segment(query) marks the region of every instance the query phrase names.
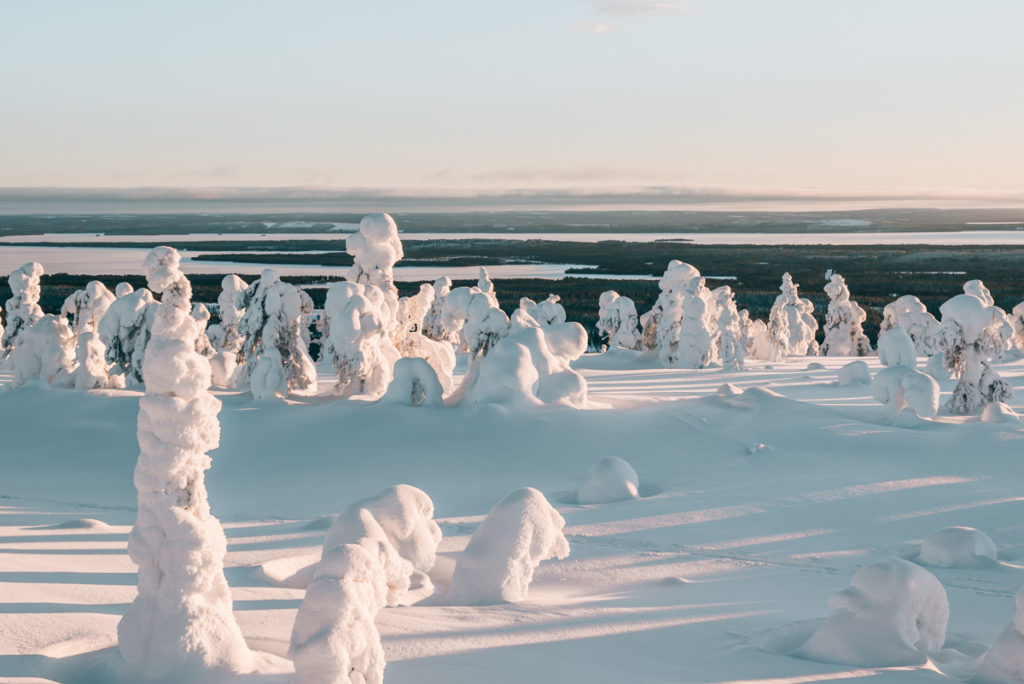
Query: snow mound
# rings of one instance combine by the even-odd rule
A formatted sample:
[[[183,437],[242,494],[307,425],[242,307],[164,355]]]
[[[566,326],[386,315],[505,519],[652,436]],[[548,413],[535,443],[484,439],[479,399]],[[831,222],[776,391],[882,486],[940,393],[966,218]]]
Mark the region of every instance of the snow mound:
[[[996,559],[996,547],[993,541],[984,533],[976,529],[968,527],[953,526],[936,531],[927,537],[922,544],[916,561],[922,564],[939,567],[956,568],[971,568],[988,565]]]
[[[893,416],[899,415],[907,406],[922,418],[934,418],[938,413],[940,389],[938,383],[930,376],[903,365],[894,365],[881,370],[874,378],[871,387],[873,397],[890,408]]]
[[[35,527],[35,529],[48,530],[87,529],[108,529],[109,525],[102,521],[89,518],[79,518],[49,525]]]
[[[266,582],[272,586],[301,589],[307,588],[312,581],[320,555],[305,555],[281,558],[263,562],[259,567],[259,573]]]
[[[443,406],[443,388],[436,373],[427,360],[417,357],[399,359],[395,363],[393,371],[393,378],[385,393],[380,400],[381,403],[397,404],[416,407],[421,405],[438,406]]]
[[[1006,684],[1024,681],[1024,586],[1016,594],[1016,613],[1012,621],[1004,630],[997,641],[985,655],[980,668],[973,681],[979,684]]]
[[[834,611],[794,654],[812,660],[848,665],[880,667],[923,664],[927,659],[925,654],[939,650],[945,641],[945,632],[949,616],[949,607],[945,591],[936,577],[919,566],[901,559],[887,559],[864,567],[855,574],[849,587],[834,594],[829,600]]]
[[[884,366],[900,365],[915,368],[917,361],[917,352],[913,340],[907,332],[900,326],[896,326],[881,333],[878,339],[877,349],[879,360]]]
[[[854,384],[869,384],[871,381],[871,374],[868,365],[863,361],[858,360],[849,363],[840,368],[837,378],[838,386],[848,386]]]
[[[810,371],[825,370],[825,366],[819,362],[812,362],[806,365],[805,370]]]
[[[535,570],[541,561],[553,558],[563,559],[569,555],[569,544],[562,531],[566,522],[538,490],[526,486],[511,493],[495,505],[473,535],[457,562],[452,579],[448,596],[450,603],[458,605],[485,605],[525,600]]]
[[[1009,406],[1002,402],[994,402],[986,405],[981,415],[981,421],[991,423],[1013,423],[1020,422],[1020,416]]]
[[[577,492],[579,504],[598,504],[639,498],[639,479],[634,469],[627,461],[615,456],[604,457],[594,465],[589,474],[587,479]]]

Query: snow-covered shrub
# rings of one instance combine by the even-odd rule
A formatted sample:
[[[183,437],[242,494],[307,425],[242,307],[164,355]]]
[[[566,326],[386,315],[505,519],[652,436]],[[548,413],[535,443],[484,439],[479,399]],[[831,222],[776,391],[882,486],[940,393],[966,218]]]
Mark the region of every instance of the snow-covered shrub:
[[[751,319],[748,311],[745,309],[739,312],[739,327],[747,356],[760,360],[771,360],[774,348],[766,323],[759,319]]]
[[[470,354],[470,368],[475,367],[481,357],[486,356],[499,340],[506,336],[509,330],[509,318],[495,303],[493,296],[468,288],[460,287],[452,290],[446,299],[442,314],[445,329],[452,334],[458,334],[461,348]]]
[[[889,559],[873,563],[860,569],[854,576],[849,587],[834,594],[829,601],[834,610],[797,652],[799,656],[823,662],[876,667],[918,664],[925,662],[927,653],[938,651],[944,644],[949,608],[945,591],[936,577],[919,566],[901,559]]]
[[[853,361],[846,364],[839,370],[837,381],[840,386],[847,386],[853,384],[869,384],[872,378],[868,365],[863,361]]]
[[[581,408],[587,404],[587,381],[569,365],[585,353],[587,342],[586,332],[580,324],[572,322],[552,325],[542,328],[538,326],[524,329],[505,337],[466,377],[459,391],[467,402],[531,405],[557,404]]]
[[[380,402],[414,406],[442,406],[444,390],[435,371],[425,359],[416,357],[405,357],[397,360],[394,365],[392,379],[385,393],[381,398]]]
[[[113,373],[123,375],[126,386],[130,386],[142,383],[142,373],[145,350],[149,341],[156,303],[150,290],[145,288],[136,291],[120,286],[128,283],[123,283],[117,287],[118,295],[99,322],[98,331],[101,340],[106,347],[105,356],[106,361],[114,366]]]
[[[919,563],[931,566],[953,568],[971,568],[983,566],[995,560],[997,552],[995,544],[985,533],[970,527],[953,526],[941,529],[929,535],[923,542],[916,560]]]
[[[396,223],[390,215],[385,213],[376,213],[365,216],[360,222],[358,231],[349,235],[346,240],[346,252],[354,257],[353,265],[346,274],[346,279],[353,283],[376,286],[385,292],[386,296],[397,302],[397,290],[394,285],[393,269],[395,263],[402,258],[404,254]]]
[[[452,281],[448,276],[442,276],[433,283],[433,299],[423,321],[423,334],[429,338],[438,341],[453,342],[457,339],[444,327],[443,316],[444,302],[451,290]]]
[[[110,378],[109,373],[109,365],[105,357],[105,347],[99,337],[98,333],[92,330],[86,330],[78,335],[75,350],[75,366],[71,375],[75,389],[87,390],[111,387],[119,387],[120,383]]]
[[[940,351],[936,338],[939,330],[939,321],[927,311],[926,306],[916,297],[912,295],[904,295],[884,307],[882,321],[880,325],[880,334],[897,326],[903,328],[910,336],[914,343],[918,356],[932,356]]]
[[[383,291],[376,287],[350,282],[337,282],[329,287],[324,305],[323,338],[323,356],[331,361],[338,374],[336,392],[344,396],[363,393],[378,396],[384,393],[391,379],[392,367],[400,355],[391,340],[385,321],[386,311]]]
[[[10,273],[8,282],[13,296],[6,301],[7,324],[0,340],[0,352],[4,355],[10,354],[18,342],[18,338],[31,326],[43,317],[43,312],[39,304],[39,300],[41,292],[40,279],[44,272],[43,266],[35,262],[29,262]]]
[[[167,678],[192,679],[200,670],[221,669],[239,672],[249,670],[252,657],[232,612],[232,598],[223,570],[227,541],[220,523],[211,513],[203,476],[212,459],[206,453],[218,446],[220,401],[209,393],[210,363],[194,350],[199,327],[191,315],[191,286],[179,269],[179,253],[168,246],[151,249],[143,264],[150,288],[163,296],[154,314],[152,333],[143,368],[146,394],[141,398],[138,425],[140,451],[134,479],[138,494],[138,514],[128,542],[128,555],[138,566],[138,594],[118,625],[119,648],[129,668],[143,678]]]
[[[609,348],[619,347],[634,350],[640,349],[642,345],[642,339],[638,326],[639,319],[633,300],[627,297],[620,296],[615,290],[602,292],[599,299],[599,319],[597,323],[597,329],[606,342]]]
[[[74,333],[78,335],[86,331],[96,331],[101,320],[110,306],[115,301],[115,295],[108,290],[102,282],[94,280],[89,282],[84,289],[76,291],[65,299],[60,314],[68,317]]]
[[[772,360],[781,360],[788,356],[817,355],[818,345],[814,338],[819,325],[813,316],[814,307],[810,300],[799,297],[798,290],[799,285],[793,282],[791,275],[787,272],[783,274],[780,289],[781,293],[776,299],[769,316],[768,329],[772,345]]]
[[[399,485],[383,491],[375,497],[352,504],[334,521],[325,539],[323,554],[298,612],[291,637],[290,654],[295,663],[297,684],[382,684],[385,658],[374,619],[383,606],[408,605],[433,592],[427,574],[434,562],[442,533],[432,519],[433,504],[424,492],[408,485]]]
[[[948,404],[952,412],[962,414],[978,413],[987,403],[1004,401],[1012,395],[1011,387],[988,365],[989,361],[999,359],[1013,332],[1012,327],[1002,309],[989,304],[973,294],[956,295],[940,306],[942,320],[939,335],[945,366],[959,379]]]
[[[227,275],[222,280],[222,290],[218,297],[219,323],[210,326],[207,330],[207,336],[215,351],[237,354],[241,347],[245,337],[239,333],[238,327],[245,313],[245,308],[239,308],[237,303],[240,294],[246,290],[248,283],[236,275]]]
[[[244,338],[238,357],[248,378],[255,398],[265,399],[299,390],[316,390],[316,370],[308,351],[304,328],[304,318],[312,313],[312,301],[298,287],[281,281],[275,269],[263,269],[260,277],[237,296],[236,307],[246,311],[238,325],[238,331]],[[251,381],[255,375],[257,382]]]
[[[940,390],[937,382],[930,376],[906,366],[896,365],[882,369],[871,382],[872,395],[876,400],[889,407],[894,417],[899,415],[906,406],[923,418],[934,418],[938,412]]]
[[[451,391],[452,385],[452,376],[456,363],[456,356],[451,343],[432,339],[423,334],[425,318],[435,298],[433,286],[423,283],[418,294],[411,297],[403,297],[399,300],[397,308],[397,323],[393,336],[399,354],[404,357],[413,357],[423,359],[429,363],[445,392]]]
[[[985,654],[980,667],[972,681],[978,684],[1007,684],[1024,682],[1024,586],[1015,594],[1016,612],[1014,617],[1004,630],[992,648]]]
[[[474,533],[465,549],[459,557],[452,578],[448,596],[450,602],[457,605],[482,605],[521,601],[525,599],[536,568],[544,560],[552,558],[562,559],[569,555],[569,545],[562,531],[566,522],[537,489],[526,487],[514,491],[495,505]]]
[[[642,339],[645,348],[650,350],[659,349],[659,329],[663,315],[668,307],[674,305],[682,298],[681,289],[692,280],[700,277],[700,272],[693,266],[678,260],[671,260],[659,283],[660,294],[651,310],[641,316],[640,321],[642,328]]]
[[[20,333],[10,358],[14,374],[12,387],[20,387],[33,378],[41,378],[50,384],[66,385],[71,383],[70,375],[74,366],[74,335],[65,317],[45,314]]]
[[[743,322],[735,304],[733,290],[728,286],[722,286],[712,291],[718,312],[716,340],[717,348],[717,354],[724,368],[739,370],[744,370],[748,342]]]
[[[887,366],[901,365],[913,368],[917,365],[917,351],[912,339],[906,331],[900,326],[896,326],[880,333],[877,344],[878,357],[882,365]]]
[[[862,356],[869,355],[871,351],[870,343],[863,331],[862,325],[866,319],[866,312],[854,301],[850,301],[850,292],[843,277],[834,272],[823,289],[830,299],[827,311],[824,329],[824,340],[819,350],[822,356]]]
[[[585,481],[577,491],[578,503],[583,504],[597,504],[638,498],[639,481],[636,472],[628,462],[616,456],[604,457],[594,465]]]

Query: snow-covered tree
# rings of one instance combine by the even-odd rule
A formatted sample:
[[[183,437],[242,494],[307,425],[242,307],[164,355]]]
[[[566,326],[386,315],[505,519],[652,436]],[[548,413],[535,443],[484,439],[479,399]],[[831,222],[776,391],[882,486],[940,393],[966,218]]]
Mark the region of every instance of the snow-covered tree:
[[[444,302],[451,290],[452,281],[448,276],[442,276],[434,282],[433,287],[434,297],[424,318],[423,325],[423,332],[428,338],[439,341],[450,342],[455,341],[449,332],[444,328],[443,315]]]
[[[819,325],[813,316],[814,306],[808,299],[800,298],[798,292],[799,285],[793,282],[791,275],[787,272],[782,275],[781,293],[776,299],[769,316],[768,329],[773,347],[772,360],[781,360],[788,356],[798,356],[817,355],[818,345],[814,338]]]
[[[1014,330],[1013,337],[1013,346],[1020,351],[1024,351],[1024,302],[1019,302],[1012,310],[1009,317]]]
[[[539,303],[527,297],[520,298],[519,310],[542,327],[566,321],[566,312],[559,302],[561,297],[550,293],[546,300]]]
[[[965,282],[962,289],[965,294],[976,296],[986,306],[994,306],[995,303],[990,291],[981,280],[974,279]]]
[[[882,321],[880,325],[880,334],[896,326],[903,328],[910,335],[919,356],[931,356],[940,352],[940,348],[937,337],[940,325],[938,320],[928,312],[926,306],[916,297],[912,295],[904,295],[884,307]]]
[[[907,365],[894,364],[882,369],[871,382],[872,396],[882,404],[888,406],[894,419],[907,407],[923,418],[933,418],[938,414],[940,390],[934,378]]]
[[[12,383],[12,387],[20,387],[33,378],[41,378],[49,384],[64,385],[71,384],[71,373],[74,367],[74,355],[75,337],[65,317],[45,314],[20,333],[10,358],[14,375]]]
[[[263,269],[260,277],[237,296],[236,307],[246,311],[238,325],[238,331],[244,338],[238,357],[249,380],[254,397],[258,399],[271,398],[276,395],[285,395],[293,391],[314,390],[316,383],[316,368],[309,355],[302,320],[312,313],[312,301],[298,287],[282,281],[275,269]]]
[[[867,313],[854,301],[850,301],[850,292],[843,277],[834,272],[823,289],[830,300],[828,307],[824,329],[824,340],[820,348],[820,355],[825,356],[865,356],[871,354],[871,346],[862,328]]]
[[[69,317],[73,332],[78,335],[86,331],[94,331],[98,329],[99,322],[115,299],[115,295],[107,289],[102,282],[94,280],[89,282],[84,289],[76,291],[65,299],[60,314]]]
[[[728,286],[721,286],[713,291],[719,313],[717,321],[717,333],[716,338],[718,355],[724,368],[729,368],[735,370],[744,370],[747,341],[740,314],[737,310],[732,289]]]
[[[109,375],[109,369],[110,365],[105,358],[106,349],[100,338],[98,333],[92,330],[88,330],[78,334],[75,350],[75,367],[71,375],[76,389],[87,390],[122,386],[123,376],[119,375],[112,379]]]
[[[32,325],[43,317],[43,312],[38,302],[41,294],[40,279],[44,272],[43,266],[35,262],[29,262],[9,274],[8,282],[13,296],[6,301],[7,324],[0,341],[0,354],[5,356],[10,354],[18,342],[18,338]]]
[[[397,308],[397,321],[393,335],[399,355],[405,357],[425,359],[433,369],[445,392],[451,391],[452,377],[456,363],[456,356],[452,345],[448,342],[431,339],[423,333],[426,316],[436,298],[431,284],[422,284],[418,294],[411,297],[403,297],[399,300]]]
[[[485,296],[490,303],[492,308],[499,308],[499,303],[496,294],[494,285],[485,267],[480,267],[479,272],[478,281],[476,286],[477,290]]]
[[[248,283],[236,275],[226,275],[222,281],[222,290],[218,297],[219,322],[207,328],[207,337],[215,350],[237,353],[241,347],[245,337],[238,332],[238,326],[246,311],[237,307],[238,296],[248,287]]]
[[[713,341],[716,324],[710,311],[711,294],[703,278],[698,275],[686,283],[674,285],[669,295],[665,297],[661,317],[657,327],[658,355],[662,365],[668,368],[704,368],[713,362],[715,358]]]
[[[220,428],[217,416],[222,404],[209,393],[210,363],[194,350],[199,327],[191,315],[191,286],[179,269],[180,255],[171,247],[157,247],[150,251],[143,264],[150,289],[163,295],[154,315],[152,333],[143,368],[146,394],[141,398],[138,425],[140,451],[134,478],[138,494],[138,514],[128,542],[128,555],[138,566],[138,594],[118,625],[119,648],[128,668],[141,679],[192,679],[201,671],[218,670],[241,672],[251,669],[251,655],[232,612],[232,598],[223,570],[227,541],[220,523],[211,513],[203,476],[211,461],[207,453],[218,446]]]
[[[493,296],[489,296],[475,288],[458,287],[452,290],[446,298],[442,313],[442,319],[445,330],[452,334],[458,334],[461,348],[469,353],[471,366],[477,363],[478,357],[485,356],[500,339],[509,333],[509,317],[495,305]]]
[[[212,316],[208,308],[205,304],[197,302],[193,306],[191,313],[192,317],[196,320],[199,332],[196,343],[196,351],[205,357],[209,358],[214,355],[215,350],[207,334],[207,327]]]
[[[634,303],[631,298],[620,296],[614,289],[601,293],[599,300],[599,319],[597,323],[597,329],[606,342],[609,348],[619,347],[632,350],[639,350],[642,345],[642,337],[638,328],[639,318]]]
[[[878,340],[878,353],[879,361],[885,366],[902,365],[913,369],[917,363],[917,353],[913,341],[907,332],[899,325],[880,333]]]
[[[511,493],[496,504],[474,533],[458,560],[452,578],[448,596],[450,602],[457,605],[484,605],[525,600],[534,573],[540,562],[552,558],[562,559],[570,554],[569,544],[562,531],[566,522],[550,504],[541,492],[531,487],[525,487]]]
[[[1008,340],[1012,337],[1013,329],[1003,310],[972,294],[955,295],[940,306],[942,318],[939,337],[946,368],[952,371],[958,382],[947,405],[952,412],[962,414],[978,413],[988,403],[1006,401],[1012,393],[1009,385],[989,365],[989,361],[1000,359]]]
[[[134,292],[126,282],[117,287],[118,295],[99,322],[98,331],[100,339],[105,346],[105,358],[108,363],[113,364],[113,373],[123,376],[126,385],[130,386],[142,383],[143,362],[153,320],[156,304],[152,293],[144,287]],[[127,289],[121,285],[128,285]]]
[[[739,326],[741,337],[748,357],[760,360],[768,360],[772,358],[774,347],[766,323],[759,319],[751,319],[748,311],[745,309],[739,312]]]
[[[380,288],[347,281],[332,284],[327,291],[322,328],[323,354],[337,370],[338,378],[336,392],[343,396],[355,394],[367,394],[378,396],[385,392],[392,378],[392,367],[400,355],[393,343],[386,327],[385,294]]]
[[[393,266],[404,254],[396,223],[388,213],[376,213],[365,216],[360,222],[358,231],[349,235],[346,240],[346,252],[354,257],[354,263],[346,274],[346,279],[350,282],[378,287],[397,302],[397,290],[394,285]]]
[[[699,271],[691,265],[678,260],[671,260],[659,283],[660,294],[651,310],[640,317],[643,344],[646,349],[653,350],[659,348],[658,329],[666,308],[676,303],[681,297],[681,289],[694,278],[700,277]]]

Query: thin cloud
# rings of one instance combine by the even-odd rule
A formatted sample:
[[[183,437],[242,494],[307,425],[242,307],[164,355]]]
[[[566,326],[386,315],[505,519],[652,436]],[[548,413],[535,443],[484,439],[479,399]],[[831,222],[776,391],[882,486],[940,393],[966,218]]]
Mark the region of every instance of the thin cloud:
[[[637,18],[658,14],[684,14],[692,11],[685,3],[668,0],[590,0],[589,4],[594,12],[598,14],[618,17]]]
[[[571,30],[595,34],[601,34],[611,30],[611,26],[593,19],[583,19],[569,23],[566,27]]]

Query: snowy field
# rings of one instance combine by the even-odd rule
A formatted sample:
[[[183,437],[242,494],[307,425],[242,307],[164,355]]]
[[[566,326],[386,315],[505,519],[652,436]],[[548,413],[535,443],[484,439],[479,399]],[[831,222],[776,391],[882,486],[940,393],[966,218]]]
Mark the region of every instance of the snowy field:
[[[774,364],[751,360],[747,371],[664,369],[630,351],[585,356],[575,363],[589,382],[591,408],[510,409],[493,405],[409,408],[321,394],[257,403],[248,392],[220,391],[222,437],[207,478],[213,512],[224,521],[228,538],[227,575],[238,621],[250,646],[261,653],[260,672],[228,681],[286,682],[292,665],[284,656],[303,589],[294,574],[319,556],[328,517],[392,484],[411,483],[431,495],[444,536],[432,579],[443,596],[457,557],[489,509],[506,494],[523,485],[539,488],[565,517],[570,557],[542,562],[525,602],[491,606],[451,606],[434,597],[412,607],[386,608],[377,616],[387,660],[387,683],[520,682],[787,684],[824,681],[931,682],[966,680],[1014,615],[1014,594],[1024,581],[1024,427],[1018,422],[983,422],[976,417],[901,420],[897,427],[866,385],[838,386],[834,381],[846,358],[794,358]],[[0,393],[0,682],[109,682],[105,667],[116,652],[116,625],[136,593],[135,567],[125,552],[137,500],[131,477],[138,453],[136,426],[140,392],[121,390],[76,391],[33,385]],[[956,524],[986,532],[997,544],[999,561],[969,569],[931,568],[949,595],[950,615],[944,647],[920,666],[881,667],[820,662],[785,655],[830,614],[829,596],[848,585],[856,570],[881,559],[910,557],[928,534]],[[574,504],[575,493],[593,464],[606,455],[628,459],[639,475],[640,499],[598,505]],[[1009,405],[1024,413],[1024,360],[997,364],[1015,394]],[[321,366],[320,388],[330,388],[333,370]],[[945,401],[954,381],[942,382]]]

